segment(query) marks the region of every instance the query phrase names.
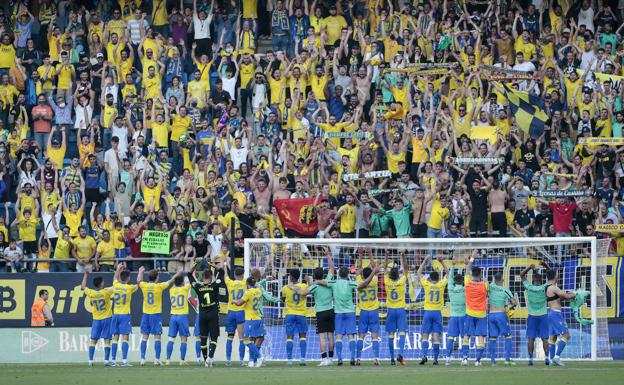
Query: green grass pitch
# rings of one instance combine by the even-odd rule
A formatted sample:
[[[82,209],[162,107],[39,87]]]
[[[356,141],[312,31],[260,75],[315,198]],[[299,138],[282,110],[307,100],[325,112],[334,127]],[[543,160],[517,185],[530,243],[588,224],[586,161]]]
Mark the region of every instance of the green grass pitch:
[[[583,384],[604,385],[620,383],[624,377],[624,363],[616,361],[602,362],[567,362],[567,367],[546,367],[540,362],[529,368],[525,362],[519,362],[513,368],[500,364],[494,368],[486,362],[480,367],[461,367],[457,361],[451,367],[427,365],[423,367],[410,360],[406,366],[391,367],[388,362],[383,362],[381,367],[373,367],[370,362],[365,362],[361,367],[335,366],[318,368],[315,362],[309,362],[307,367],[289,367],[284,363],[268,363],[266,367],[258,368],[234,367],[226,368],[222,362],[212,369],[190,365],[182,368],[174,361],[169,367],[155,367],[149,362],[144,368],[137,365],[131,368],[105,367],[100,363],[91,368],[86,365],[55,365],[50,364],[32,365],[0,365],[1,383],[5,385],[61,384],[66,385],[76,384],[101,385],[127,384],[138,385],[226,384],[245,385],[267,384],[276,385],[341,385],[354,384],[371,385],[383,383],[383,385],[440,385],[458,383],[464,385],[478,384],[483,385],[528,384],[537,383],[553,385]]]

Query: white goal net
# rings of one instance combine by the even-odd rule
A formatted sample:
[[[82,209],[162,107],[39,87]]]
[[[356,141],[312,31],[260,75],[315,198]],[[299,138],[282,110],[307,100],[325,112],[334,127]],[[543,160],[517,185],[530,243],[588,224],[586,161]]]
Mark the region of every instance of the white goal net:
[[[406,291],[408,326],[404,349],[405,359],[420,359],[422,350],[421,326],[423,318],[424,293],[418,282],[416,272],[422,260],[428,255],[435,256],[425,269],[425,274],[442,269],[435,257],[442,256],[448,266],[452,266],[457,274],[464,274],[464,258],[472,255],[475,250],[479,255],[474,265],[482,268],[484,280],[491,282],[496,273],[503,273],[504,281],[518,303],[510,322],[513,344],[512,359],[527,359],[527,298],[520,276],[521,271],[533,264],[538,267],[537,271],[545,276],[545,268],[539,266],[543,260],[558,273],[558,286],[564,290],[571,291],[581,289],[591,291],[576,317],[567,301],[562,302],[563,312],[571,337],[561,358],[574,359],[611,359],[606,312],[608,300],[605,289],[606,261],[609,240],[598,240],[592,237],[570,237],[566,238],[523,238],[401,239],[245,239],[245,271],[247,276],[252,269],[259,269],[267,278],[266,289],[276,296],[280,295],[283,286],[288,285],[288,274],[291,269],[300,269],[302,283],[318,267],[328,270],[327,249],[332,252],[335,268],[348,267],[351,279],[356,281],[358,254],[364,254],[363,268],[370,264],[370,258],[382,264],[387,253],[391,266],[400,265],[400,254],[405,253],[409,268],[408,287]],[[287,360],[284,320],[284,303],[264,303],[264,319],[267,335],[261,351],[266,359]],[[307,359],[320,360],[319,339],[316,333],[316,314],[313,296],[307,296]],[[383,268],[378,277],[378,295],[381,326],[380,341],[380,359],[389,359],[389,350],[384,326],[387,313]],[[443,316],[444,333],[441,337],[440,358],[446,358],[447,344],[446,332],[450,308],[446,289]],[[367,359],[373,358],[371,334],[366,334],[360,357]],[[543,346],[537,338],[534,359],[544,358]],[[299,359],[299,345],[295,335],[294,358]],[[470,358],[475,356],[475,341],[471,341]],[[504,341],[499,338],[497,351],[502,353]],[[358,296],[354,295],[357,316],[359,315]],[[460,358],[456,346],[452,358]],[[579,320],[592,320],[593,324]],[[345,352],[349,348],[345,342]],[[531,271],[527,278],[531,280]]]

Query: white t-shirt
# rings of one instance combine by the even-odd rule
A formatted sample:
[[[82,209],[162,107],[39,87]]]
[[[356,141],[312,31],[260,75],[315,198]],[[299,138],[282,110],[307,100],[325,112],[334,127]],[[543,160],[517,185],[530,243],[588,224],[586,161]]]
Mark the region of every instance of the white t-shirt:
[[[580,9],[579,11],[577,24],[580,26],[581,25],[585,25],[587,30],[594,32],[594,10],[590,7],[586,10]]]
[[[113,98],[113,104],[116,104],[117,102],[118,96],[119,86],[115,84],[110,84],[106,86],[103,93],[105,95],[112,94]]]
[[[109,167],[111,172],[113,175],[117,175],[119,171],[119,163],[117,155],[115,154],[115,150],[111,148],[106,151],[104,155],[104,160],[105,164],[107,163]]]
[[[113,123],[111,133],[111,137],[116,136],[119,138],[119,143],[118,150],[121,157],[124,157],[127,152],[128,146],[128,129],[125,125],[121,127],[119,127],[114,124]]]
[[[198,18],[196,14],[193,15],[194,37],[196,39],[208,39],[211,37],[210,32],[210,25],[212,18],[212,14],[209,14],[203,21]]]
[[[43,225],[47,235],[48,239],[58,238],[58,234],[57,231],[52,223],[52,218],[55,217],[57,226],[60,228],[61,213],[57,211],[54,215],[50,215],[47,211],[42,211],[42,217]]]
[[[209,243],[211,247],[210,257],[212,258],[217,256],[221,253],[223,240],[223,235],[214,235],[210,234],[206,236]]]
[[[233,77],[228,79],[225,75],[222,79],[223,85],[223,89],[228,92],[232,100],[235,101],[236,99],[236,91],[235,87],[237,82],[237,78]]]
[[[260,103],[265,102],[266,104],[266,87],[263,83],[262,85],[256,85],[255,87],[255,91],[253,94],[252,102],[252,106],[254,113],[259,109]]]
[[[241,167],[239,166],[246,161],[249,150],[245,147],[240,147],[242,148],[230,148],[230,153],[231,159],[233,163],[233,167],[236,171],[237,170]]]
[[[93,108],[88,104],[84,107],[78,104],[75,108],[75,118],[74,129],[86,129],[89,125],[91,121],[93,114]],[[85,109],[86,111],[86,118],[85,115]]]

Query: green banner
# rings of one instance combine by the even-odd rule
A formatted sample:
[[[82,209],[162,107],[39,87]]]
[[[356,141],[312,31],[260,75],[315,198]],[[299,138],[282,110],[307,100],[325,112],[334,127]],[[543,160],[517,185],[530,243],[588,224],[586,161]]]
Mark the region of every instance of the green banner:
[[[42,363],[84,363],[88,362],[88,352],[91,329],[87,327],[73,328],[53,328],[10,328],[0,329],[0,339],[3,344],[3,349],[0,349],[0,362],[5,364],[12,363],[37,364]],[[140,361],[140,347],[141,335],[138,327],[133,327],[129,340],[129,361],[134,362]],[[220,338],[215,357],[219,361],[225,361],[225,337]],[[104,358],[103,347],[103,340],[99,340],[96,348],[95,363],[101,366]],[[151,362],[154,358],[153,341],[151,337],[148,343],[147,359]],[[178,350],[181,339],[176,338],[175,342],[176,350],[171,359],[177,362],[179,358]],[[193,349],[189,348],[186,359],[190,362],[194,362],[196,358]],[[121,361],[121,345],[118,346],[117,360]],[[163,327],[163,342],[168,332],[168,327]],[[225,332],[222,327],[220,335],[225,336]],[[193,337],[189,337],[189,343],[194,342]]]
[[[141,253],[163,254],[168,255],[170,252],[170,233],[161,231],[146,230],[142,233],[141,246]]]

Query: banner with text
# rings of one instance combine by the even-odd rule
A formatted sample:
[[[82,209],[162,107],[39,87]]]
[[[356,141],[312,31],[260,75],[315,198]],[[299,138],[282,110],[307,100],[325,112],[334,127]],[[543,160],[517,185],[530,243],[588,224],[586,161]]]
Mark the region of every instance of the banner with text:
[[[141,247],[141,252],[144,253],[159,254],[163,254],[168,255],[170,252],[170,242],[171,236],[169,232],[149,230],[145,230],[142,234]]]
[[[50,295],[48,301],[56,326],[90,326],[92,321],[91,312],[91,306],[80,287],[82,278],[82,273],[54,273],[20,274],[0,273],[0,328],[30,326],[31,308],[38,295],[39,290],[46,289]],[[139,325],[141,317],[143,296],[140,289],[133,296],[131,304],[132,324]],[[106,287],[113,285],[113,273],[92,273],[89,277],[88,286],[92,288],[92,279],[99,276],[103,277]],[[170,303],[165,293],[163,303],[163,324],[168,325]],[[160,281],[165,281],[171,278],[170,273],[160,273]],[[131,283],[136,282],[136,274],[132,273]]]
[[[90,342],[90,327],[77,327],[73,328],[10,328],[0,329],[0,336],[6,348],[0,349],[0,362],[18,364],[69,363],[86,363],[88,356],[88,350]],[[128,358],[130,362],[138,362],[140,358],[140,350],[141,336],[139,327],[134,327],[130,336]],[[103,340],[100,340],[96,346],[95,366],[103,365]],[[219,361],[225,361],[225,343],[219,343],[214,357]],[[151,361],[154,357],[153,340],[148,341],[147,359]],[[190,348],[186,358],[190,362],[194,362],[196,357]],[[179,356],[177,349],[172,358],[176,362]],[[163,327],[163,335],[168,335],[168,327]],[[221,336],[227,335],[222,327]],[[175,343],[179,348],[179,339]],[[122,354],[119,348],[118,357]]]

